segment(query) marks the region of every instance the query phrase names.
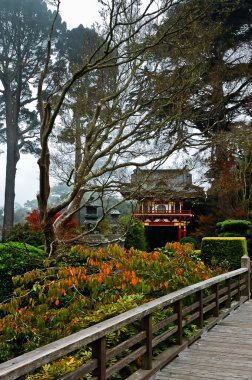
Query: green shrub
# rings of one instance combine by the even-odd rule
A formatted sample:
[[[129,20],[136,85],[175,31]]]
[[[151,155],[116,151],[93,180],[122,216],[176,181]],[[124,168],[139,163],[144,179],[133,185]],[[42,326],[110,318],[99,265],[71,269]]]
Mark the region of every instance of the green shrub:
[[[9,235],[8,236],[8,241],[12,241],[25,243],[31,245],[35,247],[39,247],[43,244],[41,232],[39,231],[33,231],[27,223],[24,224],[16,224],[12,229]]]
[[[207,264],[212,264],[213,262],[218,265],[222,265],[223,262],[228,263],[230,269],[236,269],[240,268],[241,257],[248,254],[246,238],[244,237],[206,237],[202,239],[201,248],[201,259]]]
[[[195,238],[191,237],[187,236],[189,237],[184,237],[180,239],[180,243],[183,244],[189,243],[193,245],[193,247],[196,247],[197,243],[197,240]]]
[[[249,227],[251,227],[251,222],[247,220],[234,220],[230,219],[222,222],[219,222],[216,224],[219,235],[225,233],[233,234],[233,236],[245,236]]]
[[[0,287],[1,291],[0,296],[0,301],[11,295],[14,289],[14,286],[12,282],[12,276],[23,274],[28,271],[32,270],[36,268],[43,268],[43,260],[46,259],[46,254],[41,250],[28,244],[16,242],[9,242],[7,243],[0,243]]]
[[[201,250],[194,250],[194,252],[197,256],[201,256]]]
[[[237,233],[227,232],[221,232],[223,233],[219,233],[218,236],[221,237],[241,237],[241,234]]]
[[[147,246],[145,235],[144,227],[141,221],[138,220],[129,216],[124,216],[119,219],[119,222],[124,231],[126,230],[125,243],[124,245],[126,249],[130,249],[132,247],[136,249],[145,250]]]
[[[61,265],[49,266],[39,270],[35,269],[22,275],[16,276],[13,280],[16,286],[15,292],[16,298],[0,305],[0,362],[5,361],[90,326],[144,303],[178,289],[207,279],[219,273],[207,268],[201,260],[194,255],[190,244],[184,245],[176,243],[167,243],[164,249],[168,252],[174,254],[168,256],[155,251],[149,253],[133,249],[127,251],[117,245],[112,245],[96,250],[90,250],[82,246],[73,246],[68,260],[74,255],[77,266]],[[52,379],[57,377],[51,376],[53,370],[50,364],[50,372],[48,366],[44,377],[38,375],[38,379]],[[159,313],[154,313],[153,319],[157,322],[168,309]],[[122,334],[130,336],[131,325],[127,325]],[[113,339],[113,333],[107,339],[108,348]],[[87,262],[88,268],[78,264],[82,262]],[[116,333],[115,340],[123,335]],[[63,358],[62,365],[68,364]],[[64,373],[60,373],[56,375],[62,377]],[[163,317],[168,318],[169,312]],[[122,376],[123,380],[129,376]]]

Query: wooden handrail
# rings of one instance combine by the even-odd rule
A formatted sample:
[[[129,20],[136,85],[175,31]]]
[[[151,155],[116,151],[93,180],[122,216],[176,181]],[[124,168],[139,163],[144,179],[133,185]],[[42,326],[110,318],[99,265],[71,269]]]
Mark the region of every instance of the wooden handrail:
[[[143,211],[139,210],[135,212],[134,211],[133,215],[171,215],[169,216],[177,215],[190,215],[192,214],[192,210],[173,210],[165,211],[153,210],[149,210]]]
[[[95,378],[100,380],[107,378],[137,358],[142,357],[142,369],[135,375],[130,376],[130,379],[148,379],[155,371],[168,362],[190,342],[183,337],[183,328],[193,322],[199,326],[195,339],[202,333],[204,317],[208,318],[208,327],[217,322],[220,317],[221,309],[225,309],[225,313],[230,312],[231,308],[227,309],[227,305],[236,299],[235,307],[249,298],[249,269],[241,268],[192,285],[159,298],[102,322],[20,356],[0,364],[0,380],[7,380],[15,379],[40,367],[44,364],[49,363],[85,346],[91,344],[93,348],[93,357],[91,361],[73,372],[65,375],[62,379],[78,379],[94,369]],[[137,321],[142,321],[142,329],[136,338],[132,337],[110,350],[106,350],[105,338],[108,334]],[[152,348],[172,336],[176,337],[177,343],[174,349],[170,348],[166,358],[162,355],[162,360],[155,359],[151,361]],[[173,313],[162,322],[152,325],[151,321],[153,314],[159,310],[168,308],[173,307]],[[111,367],[106,368],[106,358],[117,355],[130,346],[134,351],[127,357],[120,360]],[[195,298],[190,304],[183,305],[183,300],[195,294]],[[205,289],[210,289],[211,294],[203,295]],[[157,335],[157,331],[166,327],[166,330]],[[101,352],[104,357],[100,358]]]

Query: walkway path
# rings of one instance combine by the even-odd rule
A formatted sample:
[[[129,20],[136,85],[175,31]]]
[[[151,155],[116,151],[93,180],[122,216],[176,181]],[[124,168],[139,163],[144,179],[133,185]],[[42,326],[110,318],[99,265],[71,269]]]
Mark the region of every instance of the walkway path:
[[[169,364],[154,376],[153,379],[158,380],[164,380],[168,379],[177,380],[192,380],[205,379],[218,380],[247,379],[252,380],[252,300],[244,304],[204,335]]]

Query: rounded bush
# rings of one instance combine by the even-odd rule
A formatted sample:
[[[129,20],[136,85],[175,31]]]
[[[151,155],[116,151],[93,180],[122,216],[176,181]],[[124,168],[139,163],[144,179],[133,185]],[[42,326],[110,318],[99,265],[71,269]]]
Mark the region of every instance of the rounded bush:
[[[146,241],[144,228],[143,224],[138,220],[134,218],[126,216],[124,216],[120,218],[119,222],[124,230],[126,230],[125,242],[124,246],[126,249],[130,249],[132,247],[136,249],[145,250],[147,246],[147,242]]]
[[[25,243],[31,245],[35,247],[39,247],[43,244],[42,235],[40,231],[36,231],[31,229],[27,222],[24,224],[16,224],[12,229],[8,237],[8,241]]]
[[[239,235],[246,235],[248,228],[251,227],[251,222],[247,220],[239,220],[229,219],[222,222],[218,222],[216,225],[219,232],[220,233],[228,232],[231,233],[235,233]]]
[[[187,236],[189,237],[184,237],[180,239],[180,243],[183,244],[189,243],[193,245],[194,248],[197,244],[197,240],[195,238],[191,237]]]
[[[4,300],[11,295],[14,289],[14,286],[12,282],[12,277],[14,276],[23,274],[28,271],[32,270],[36,268],[43,268],[43,262],[46,258],[46,253],[39,249],[28,244],[16,242],[10,242],[6,243],[0,243],[0,287],[1,291],[0,296],[0,301]]]
[[[223,232],[217,235],[220,237],[240,237],[242,236],[238,233],[227,232]]]

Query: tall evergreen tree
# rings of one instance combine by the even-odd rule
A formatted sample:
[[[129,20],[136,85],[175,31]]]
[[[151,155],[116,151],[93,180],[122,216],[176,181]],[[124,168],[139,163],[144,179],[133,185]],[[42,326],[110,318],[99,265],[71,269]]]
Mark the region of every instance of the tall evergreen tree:
[[[1,84],[0,91],[0,117],[2,122],[0,126],[0,141],[6,144],[7,155],[3,232],[3,240],[13,226],[14,216],[15,182],[17,164],[20,158],[20,152],[36,153],[36,133],[38,133],[38,125],[37,114],[34,103],[35,99],[35,87],[38,81],[38,76],[45,61],[45,48],[53,18],[53,13],[47,9],[46,3],[42,0],[1,0],[0,5],[0,80]],[[55,29],[56,34],[61,26],[61,20],[58,19]]]
[[[188,0],[177,5],[172,11],[162,27],[161,31],[166,28],[171,29],[181,25],[181,30],[172,41],[164,39],[162,43],[155,52],[155,58],[163,61],[163,68],[154,78],[156,88],[163,88],[164,94],[167,98],[167,103],[159,117],[172,112],[179,128],[195,128],[205,135],[205,145],[211,149],[210,169],[208,175],[212,182],[212,189],[218,199],[218,206],[222,211],[227,210],[230,200],[228,192],[221,191],[219,185],[222,181],[222,176],[227,177],[233,164],[228,142],[228,137],[223,138],[224,134],[228,134],[237,126],[237,122],[241,121],[246,124],[251,118],[251,102],[252,98],[251,83],[252,51],[251,47],[252,31],[252,6],[249,0],[226,1],[220,0]],[[183,15],[188,13],[189,9],[194,16],[184,28],[183,21]],[[173,82],[180,89],[179,96],[171,98],[170,94],[173,88]],[[252,128],[246,128],[246,132],[252,136]],[[190,80],[191,84],[185,86]]]

